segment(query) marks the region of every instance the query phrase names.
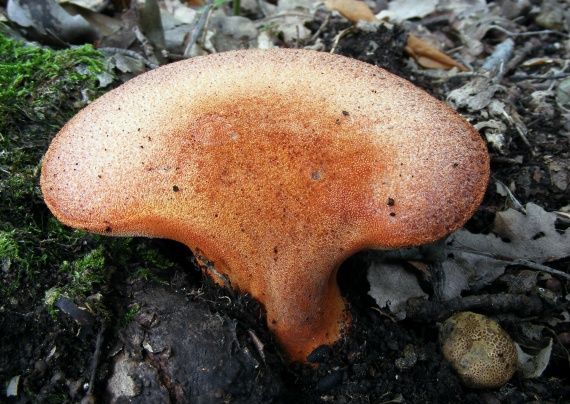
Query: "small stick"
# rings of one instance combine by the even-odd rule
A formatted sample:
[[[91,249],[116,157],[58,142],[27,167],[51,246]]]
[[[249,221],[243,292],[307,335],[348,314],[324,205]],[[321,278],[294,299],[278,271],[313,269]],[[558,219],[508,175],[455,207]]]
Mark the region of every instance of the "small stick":
[[[91,372],[89,386],[87,391],[86,396],[90,396],[92,394],[95,383],[100,356],[101,354],[101,348],[103,341],[103,334],[105,330],[105,326],[106,325],[102,324],[97,336],[96,343],[95,351],[93,357],[91,365]]]
[[[554,269],[544,265],[535,263],[527,260],[521,259],[517,259],[512,262],[513,265],[518,265],[525,266],[529,268],[534,269],[538,271],[544,272],[570,280],[570,274]]]
[[[554,34],[569,38],[569,35],[566,34],[559,31],[551,30],[543,30],[537,31],[521,32],[519,33],[510,31],[500,26],[496,25],[489,25],[488,29],[495,29],[504,33],[511,36],[530,36],[546,34]]]
[[[336,53],[336,52],[340,39],[347,34],[355,29],[355,27],[354,25],[343,30],[338,34],[336,36],[331,49],[330,53]]]
[[[311,43],[315,42],[317,38],[318,38],[329,22],[331,17],[331,13],[328,13],[325,19],[313,36],[310,39],[310,43]]]
[[[204,10],[200,17],[196,26],[192,34],[192,36],[185,49],[183,53],[183,57],[187,58],[190,56],[191,50],[193,46],[196,42],[200,33],[205,26],[211,11],[213,7],[212,5],[208,5]]]
[[[457,312],[469,310],[475,310],[483,312],[487,314],[496,314],[508,312],[514,312],[524,317],[537,315],[543,311],[543,306],[540,297],[536,296],[529,296],[522,294],[505,294],[490,294],[462,297],[455,298],[445,302],[429,301],[423,298],[411,298],[407,301],[406,312],[407,318],[413,319],[425,322],[442,321]]]
[[[249,328],[248,333],[252,339],[252,341],[254,345],[258,351],[263,361],[265,362],[264,344],[261,341],[254,332],[254,331],[250,329]]]

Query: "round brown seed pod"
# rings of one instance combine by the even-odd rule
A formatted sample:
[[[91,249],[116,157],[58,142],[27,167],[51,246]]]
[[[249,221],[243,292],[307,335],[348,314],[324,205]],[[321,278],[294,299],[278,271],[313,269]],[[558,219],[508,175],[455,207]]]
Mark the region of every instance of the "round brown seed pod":
[[[518,357],[516,347],[509,335],[494,321],[482,315],[470,312],[461,312],[447,319],[440,328],[440,338],[441,350],[444,357],[452,366],[466,386],[473,388],[497,388],[508,382],[518,367]]]

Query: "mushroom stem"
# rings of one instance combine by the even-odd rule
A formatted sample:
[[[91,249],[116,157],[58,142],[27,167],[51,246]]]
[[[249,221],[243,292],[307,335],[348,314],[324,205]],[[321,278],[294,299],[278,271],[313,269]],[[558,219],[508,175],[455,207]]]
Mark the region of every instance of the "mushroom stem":
[[[289,360],[305,362],[308,355],[317,347],[323,345],[330,345],[339,340],[342,333],[350,324],[350,313],[347,311],[336,280],[337,268],[350,254],[334,255],[341,247],[331,245],[321,245],[318,252],[296,251],[288,251],[286,246],[281,252],[276,248],[274,252],[277,258],[268,263],[253,285],[248,279],[248,274],[254,273],[256,262],[249,259],[251,270],[233,273],[232,269],[245,263],[218,259],[206,259],[202,250],[198,250],[199,259],[208,273],[219,285],[228,286],[221,274],[227,274],[233,289],[249,293],[262,304],[265,310],[268,327],[287,356]],[[297,239],[299,243],[308,247],[313,243],[309,238],[304,241]],[[210,252],[208,256],[215,257],[218,253]],[[298,286],[301,280],[302,287]]]
[[[297,274],[306,281],[302,290],[293,281],[281,289],[270,289],[272,296],[266,305],[268,326],[285,352],[287,352],[290,360],[305,362],[308,355],[317,347],[323,345],[330,345],[339,340],[342,332],[350,323],[350,316],[346,309],[345,304],[336,281],[336,270],[325,283],[318,279],[312,279],[301,273]],[[302,268],[306,265],[312,265],[308,262],[300,262],[295,264],[297,268]]]

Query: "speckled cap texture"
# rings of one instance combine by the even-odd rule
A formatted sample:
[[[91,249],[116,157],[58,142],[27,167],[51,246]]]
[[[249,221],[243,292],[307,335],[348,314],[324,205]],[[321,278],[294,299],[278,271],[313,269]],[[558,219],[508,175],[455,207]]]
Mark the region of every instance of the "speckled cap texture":
[[[40,181],[46,203],[61,222],[76,228],[112,235],[134,235],[170,238],[185,243],[204,261],[212,262],[217,272],[226,276],[234,288],[252,294],[265,306],[269,326],[291,358],[302,359],[313,347],[336,340],[347,319],[335,279],[338,266],[351,254],[365,248],[391,248],[424,244],[445,236],[465,223],[481,202],[489,178],[489,160],[486,147],[477,131],[453,110],[406,81],[376,67],[341,56],[312,51],[279,49],[234,51],[174,63],[143,74],[98,99],[73,118],[54,139],[45,157]]]

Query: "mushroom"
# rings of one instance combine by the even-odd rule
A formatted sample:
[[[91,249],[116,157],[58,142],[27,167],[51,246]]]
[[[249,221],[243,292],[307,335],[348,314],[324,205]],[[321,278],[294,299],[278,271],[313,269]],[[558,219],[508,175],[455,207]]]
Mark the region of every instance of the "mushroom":
[[[290,360],[304,360],[315,347],[336,342],[350,321],[336,281],[337,269],[346,258],[362,249],[386,249],[424,244],[443,237],[468,221],[481,201],[489,178],[489,160],[485,145],[477,131],[449,107],[404,80],[381,69],[353,59],[315,51],[278,49],[234,51],[195,58],[167,65],[137,77],[101,97],[76,115],[55,137],[44,158],[40,183],[46,204],[61,222],[77,229],[117,236],[147,236],[173,239],[186,244],[217,281],[228,280],[232,288],[252,295],[264,306],[268,325]]]
[[[471,312],[460,312],[446,320],[440,327],[440,342],[442,354],[446,360],[450,362],[464,384],[469,387],[478,389],[489,388],[498,388],[509,381],[517,369],[518,365],[518,355],[516,347],[509,335],[494,321],[485,316]]]

